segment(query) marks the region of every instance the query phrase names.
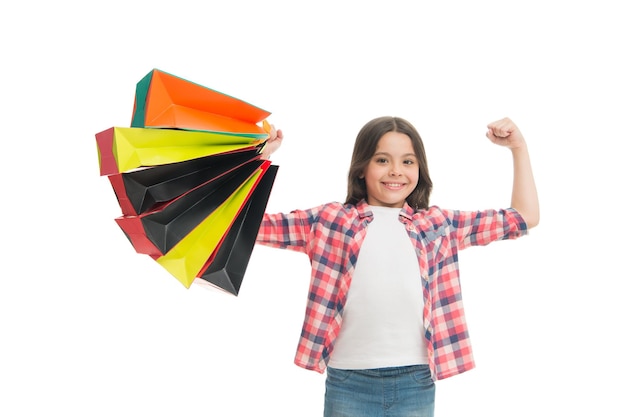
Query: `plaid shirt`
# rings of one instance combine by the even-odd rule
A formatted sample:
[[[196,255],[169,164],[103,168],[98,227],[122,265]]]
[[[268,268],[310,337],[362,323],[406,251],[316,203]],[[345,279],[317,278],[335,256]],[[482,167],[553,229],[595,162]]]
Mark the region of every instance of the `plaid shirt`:
[[[470,370],[475,366],[465,318],[459,278],[458,251],[471,246],[484,245],[497,240],[513,239],[527,234],[527,226],[519,213],[512,209],[476,211],[472,212],[444,210],[436,206],[416,211],[406,204],[400,212],[399,220],[405,225],[409,237],[414,245],[420,268],[419,274],[424,296],[423,325],[427,342],[430,369],[434,379],[439,380]],[[265,214],[257,238],[257,243],[307,253],[312,267],[309,293],[304,322],[294,362],[301,367],[323,373],[341,327],[343,310],[359,253],[368,225],[374,217],[366,202],[362,201],[356,205],[331,203],[307,210],[297,210],[287,214]]]

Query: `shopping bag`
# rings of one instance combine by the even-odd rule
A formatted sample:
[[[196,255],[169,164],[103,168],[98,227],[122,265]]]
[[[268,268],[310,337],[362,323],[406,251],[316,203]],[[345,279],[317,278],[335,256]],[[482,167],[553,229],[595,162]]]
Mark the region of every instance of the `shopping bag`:
[[[200,85],[155,69],[137,83],[130,127],[112,127],[96,134],[96,141],[100,174],[108,177],[122,212],[115,220],[136,251],[151,257],[187,288],[195,281],[217,286],[232,294],[238,294],[278,167],[260,157],[269,135],[270,126],[266,119],[271,113],[243,101]]]
[[[102,176],[125,172],[141,167],[159,165],[183,161],[216,154],[254,148],[262,142],[258,138],[222,133],[168,129],[112,127],[96,134],[100,167],[100,172]]]
[[[228,233],[224,236],[223,241],[204,266],[199,275],[195,278],[194,283],[201,285],[208,285],[219,288],[232,294],[238,295],[255,243],[258,232],[278,169],[277,165],[271,165],[268,170],[262,178],[248,201],[233,223]]]
[[[223,241],[223,237],[228,232],[234,221],[244,207],[255,188],[270,164],[269,161],[263,161],[262,167],[251,176],[221,205],[209,216],[199,224],[164,255],[155,260],[188,288],[202,269],[206,262]]]
[[[115,220],[127,236],[135,249],[139,253],[155,256],[163,255],[175,246],[196,227],[204,220],[211,215],[235,193],[262,165],[263,161],[253,160],[225,174],[213,178],[151,211],[136,215],[120,216]]]
[[[153,209],[158,205],[162,205],[213,179],[217,178],[235,169],[245,163],[260,158],[258,148],[229,152],[197,158],[191,160],[140,169],[130,172],[114,174],[108,176],[124,216],[138,215]]]
[[[246,102],[209,88],[154,68],[141,81],[137,83],[131,127],[175,128],[216,132],[228,132],[249,135],[259,138],[266,137],[266,132],[257,124],[267,118],[271,113]]]

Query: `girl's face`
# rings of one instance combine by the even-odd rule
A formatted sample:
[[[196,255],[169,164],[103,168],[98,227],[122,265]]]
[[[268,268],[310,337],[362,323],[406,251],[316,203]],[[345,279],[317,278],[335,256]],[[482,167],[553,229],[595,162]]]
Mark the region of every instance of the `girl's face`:
[[[373,205],[399,208],[403,206],[407,198],[416,187],[419,179],[419,168],[416,156],[409,136],[403,133],[395,132],[388,132],[380,138],[375,152],[365,169],[363,175],[366,185],[368,204]]]

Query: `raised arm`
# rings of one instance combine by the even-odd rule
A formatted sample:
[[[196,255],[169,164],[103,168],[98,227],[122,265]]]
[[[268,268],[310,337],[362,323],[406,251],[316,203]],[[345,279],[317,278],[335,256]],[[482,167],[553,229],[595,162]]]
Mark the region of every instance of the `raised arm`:
[[[513,183],[511,201],[511,207],[516,209],[522,216],[527,224],[528,228],[534,227],[539,223],[540,215],[538,196],[531,165],[529,153],[525,139],[517,126],[508,118],[505,118],[491,123],[487,127],[488,129],[486,135],[492,142],[498,145],[507,147],[511,150],[513,158]]]

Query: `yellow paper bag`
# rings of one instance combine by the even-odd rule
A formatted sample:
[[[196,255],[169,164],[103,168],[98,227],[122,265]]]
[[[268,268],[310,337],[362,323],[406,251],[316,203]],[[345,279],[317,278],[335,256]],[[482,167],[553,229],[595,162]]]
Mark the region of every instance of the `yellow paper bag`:
[[[155,260],[182,283],[188,289],[207,260],[219,244],[246,201],[261,174],[261,170],[257,170],[248,180],[233,193],[231,197],[219,207],[209,216],[167,253]]]
[[[101,175],[110,175],[128,171],[139,167],[160,165],[249,148],[253,148],[263,142],[256,138],[235,134],[167,129],[133,128],[113,127],[96,134]]]

